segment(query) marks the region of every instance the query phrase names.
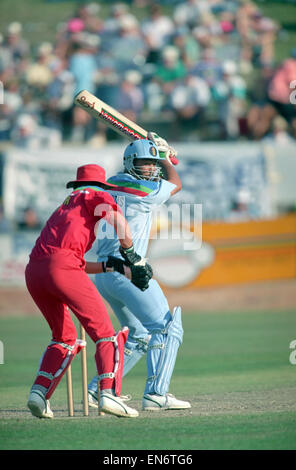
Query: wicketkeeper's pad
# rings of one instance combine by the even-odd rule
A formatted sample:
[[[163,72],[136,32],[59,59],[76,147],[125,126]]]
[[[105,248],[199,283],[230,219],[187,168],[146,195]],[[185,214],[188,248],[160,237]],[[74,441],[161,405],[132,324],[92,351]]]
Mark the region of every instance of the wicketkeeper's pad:
[[[114,357],[115,361],[114,370],[110,372],[103,373],[99,375],[99,380],[106,378],[115,378],[115,394],[120,397],[121,392],[122,380],[123,369],[124,363],[124,346],[126,342],[128,335],[129,330],[127,327],[123,327],[121,331],[120,331],[114,336],[98,340],[96,344],[100,343],[104,341],[110,341],[114,343]]]

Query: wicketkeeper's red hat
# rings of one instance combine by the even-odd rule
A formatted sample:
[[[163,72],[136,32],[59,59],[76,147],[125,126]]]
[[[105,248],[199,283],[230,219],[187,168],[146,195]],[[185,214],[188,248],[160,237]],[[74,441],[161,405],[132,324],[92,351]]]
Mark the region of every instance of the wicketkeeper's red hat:
[[[82,166],[77,169],[76,180],[68,182],[66,186],[68,188],[72,187],[76,183],[90,183],[95,184],[99,183],[109,187],[116,187],[116,185],[110,184],[106,182],[106,176],[104,168],[100,167],[99,165],[93,164],[88,164]]]

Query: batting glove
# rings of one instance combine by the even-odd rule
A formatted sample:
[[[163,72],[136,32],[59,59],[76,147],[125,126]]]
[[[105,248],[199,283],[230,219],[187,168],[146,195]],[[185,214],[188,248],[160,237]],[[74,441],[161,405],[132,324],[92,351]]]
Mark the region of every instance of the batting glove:
[[[153,275],[153,272],[151,266],[147,263],[143,266],[132,265],[129,267],[131,271],[131,282],[141,290],[144,291],[149,287],[149,282]]]
[[[170,164],[176,165],[179,163],[177,158],[177,152],[173,147],[169,146],[168,142],[157,134],[153,132],[148,132],[148,136],[147,134],[148,139],[153,141],[157,147],[159,152],[160,158],[166,159]]]
[[[124,259],[126,263],[127,266],[136,265],[145,265],[146,261],[146,260],[139,255],[134,251],[134,247],[132,244],[132,246],[126,249],[122,249],[124,248],[120,247],[120,253]]]
[[[148,289],[149,282],[153,275],[152,267],[147,263],[145,258],[143,258],[135,252],[133,245],[127,249],[120,247],[120,253],[125,261],[125,265],[131,269],[132,281],[137,286],[142,290]]]

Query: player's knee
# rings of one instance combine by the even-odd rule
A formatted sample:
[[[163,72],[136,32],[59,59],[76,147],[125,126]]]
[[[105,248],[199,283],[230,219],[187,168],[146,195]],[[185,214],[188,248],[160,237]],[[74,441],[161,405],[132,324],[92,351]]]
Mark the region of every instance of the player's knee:
[[[175,307],[173,310],[172,315],[169,311],[165,317],[165,322],[159,324],[160,328],[154,328],[151,332],[152,336],[148,346],[153,346],[153,342],[158,341],[158,336],[164,338],[168,336],[172,337],[176,337],[180,343],[182,343],[183,337],[182,315],[181,307]]]
[[[164,334],[166,331],[169,325],[172,320],[172,316],[169,310],[165,313],[166,314],[160,315],[152,322],[148,324],[145,324],[145,327],[149,333],[149,335],[151,335],[159,333]]]
[[[66,344],[71,346],[75,345],[77,338],[77,332],[75,327],[70,329],[69,330],[68,328],[66,333],[58,331],[59,332],[53,331],[52,341],[57,343]]]
[[[124,350],[126,355],[130,355],[135,351],[146,353],[148,348],[148,344],[151,336],[149,335],[139,338],[134,338],[133,336],[129,335],[127,341],[125,345],[125,349]]]

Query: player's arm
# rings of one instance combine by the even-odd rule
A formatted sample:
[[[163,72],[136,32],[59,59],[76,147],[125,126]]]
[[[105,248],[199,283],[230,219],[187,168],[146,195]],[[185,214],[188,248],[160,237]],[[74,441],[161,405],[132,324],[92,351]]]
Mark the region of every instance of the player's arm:
[[[123,260],[112,256],[109,256],[106,262],[86,262],[85,271],[89,274],[93,274],[111,272],[115,271],[123,275],[127,278],[137,287],[142,291],[146,290],[149,286],[149,282],[153,275],[153,272],[151,266],[145,262],[145,265],[131,264],[127,265],[127,260]]]
[[[106,262],[86,262],[85,271],[89,274],[96,274],[104,272],[111,272],[116,271],[122,274],[131,280],[131,282],[143,291],[149,287],[149,281],[152,277],[153,273],[151,268],[142,257],[135,252],[134,249],[130,227],[121,210],[114,201],[112,197],[105,195],[105,199],[102,203],[97,205],[95,211],[95,215],[105,219],[114,229],[120,244],[120,251],[125,261],[112,256],[109,256]],[[111,201],[105,200],[110,197]]]
[[[107,204],[102,204],[99,206],[97,206],[95,214],[105,219],[108,223],[112,225],[115,231],[121,246],[123,250],[133,247],[133,243],[130,228],[127,221],[118,206],[114,209],[113,207]],[[104,267],[101,262],[86,262],[85,271],[89,274],[96,274],[100,273],[105,272]]]
[[[170,147],[167,141],[159,136],[153,132],[148,132],[148,138],[154,142],[158,149],[161,158],[160,162],[162,166],[163,174],[163,178],[176,186],[171,192],[171,197],[182,189],[182,184],[178,174],[174,167],[178,163],[177,156],[177,152],[174,148]]]
[[[182,189],[182,184],[178,174],[174,167],[171,163],[170,164],[166,158],[165,160],[161,161],[161,164],[163,172],[163,178],[165,179],[176,186],[171,192],[171,197]]]
[[[119,207],[116,208],[119,210],[111,210],[106,214],[105,219],[113,226],[118,238],[120,245],[121,245],[119,250],[121,254],[125,261],[125,264],[131,268],[131,269],[136,266],[142,268],[148,267],[147,268],[150,273],[150,266],[147,264],[146,259],[141,256],[135,252],[132,238],[131,231],[129,225],[127,221],[123,215]]]
[[[113,226],[120,244],[123,249],[126,249],[132,246],[133,244],[131,232],[129,225],[127,221],[120,210],[110,210],[108,214],[107,214],[105,218],[108,223]]]
[[[111,195],[107,193],[99,194],[95,202],[94,211],[94,215],[100,219],[103,219],[114,228],[116,234],[122,248],[124,249],[128,248],[133,244],[131,231],[127,221],[124,216],[120,208],[116,203]]]
[[[103,269],[102,263],[100,262],[92,262],[86,261],[85,268],[86,273],[91,274],[98,274],[104,272]]]

